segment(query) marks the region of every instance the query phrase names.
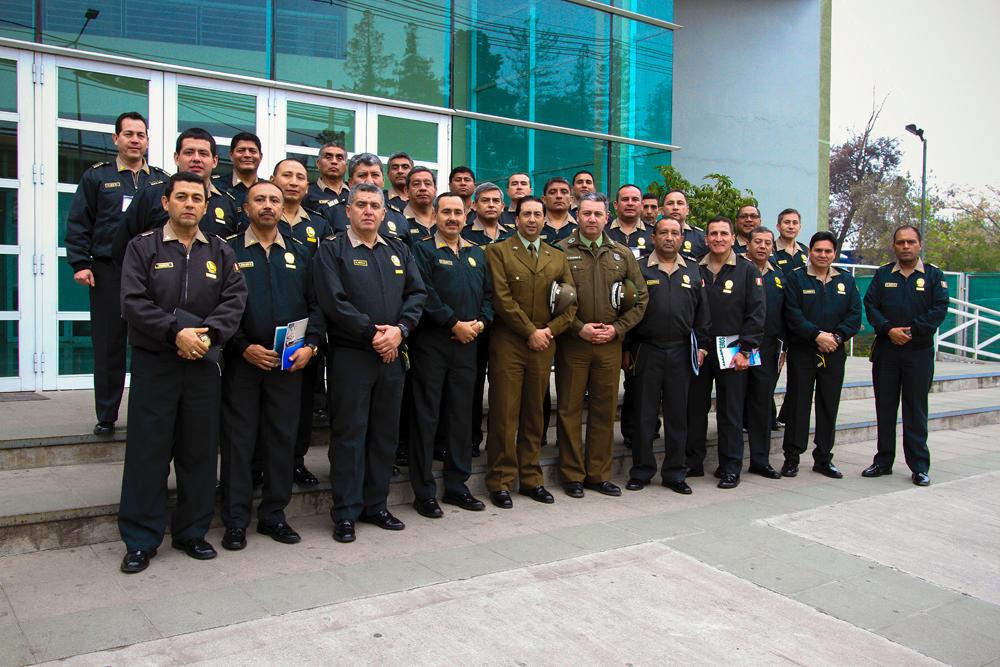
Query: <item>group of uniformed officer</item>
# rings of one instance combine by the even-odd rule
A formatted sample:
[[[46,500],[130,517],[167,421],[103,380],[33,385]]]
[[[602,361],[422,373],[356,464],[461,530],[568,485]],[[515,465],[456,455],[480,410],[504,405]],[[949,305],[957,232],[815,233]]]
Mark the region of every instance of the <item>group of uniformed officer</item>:
[[[686,478],[705,474],[707,419],[715,386],[720,489],[739,485],[747,429],[751,472],[773,479],[795,475],[807,444],[814,389],[817,416],[813,470],[830,477],[843,476],[832,462],[835,425],[846,360],[845,345],[861,328],[861,298],[851,274],[834,269],[836,237],[819,231],[806,247],[796,240],[802,220],[793,208],[778,215],[778,236],[760,225],[759,209],[744,205],[734,221],[718,215],[701,230],[689,225],[686,193],[673,190],[660,199],[629,183],[618,188],[612,208],[589,172],[549,179],[535,198],[527,173],[512,173],[505,187],[477,182],[468,166],[451,170],[448,191],[438,194],[433,173],[399,152],[388,161],[392,195],[384,190],[383,162],[370,152],[348,156],[337,142],[320,147],[316,182],[297,159],[278,160],[268,181],[256,177],[263,158],[258,137],[242,132],[232,140],[233,174],[217,184],[212,173],[220,158],[212,134],[195,127],[177,138],[174,177],[146,164],[146,122],[132,111],[116,121],[117,159],[86,171],[70,210],[66,245],[76,281],[91,288],[98,435],[113,432],[124,383],[124,325],[133,348],[131,397],[119,525],[127,549],[122,571],[145,570],[165,534],[166,476],[172,459],[177,474],[178,504],[171,520],[172,545],[201,560],[217,555],[204,537],[213,516],[217,452],[222,459],[219,487],[225,549],[243,549],[251,517],[254,486],[262,485],[256,531],[286,544],[301,540],[284,515],[294,484],[313,485],[320,480],[304,466],[316,406],[327,410],[334,539],[351,543],[359,520],[393,531],[405,526],[386,506],[394,463],[407,465],[418,514],[442,518],[431,461],[443,459],[443,501],[473,512],[486,508],[467,488],[472,458],[479,455],[485,378],[489,377],[486,486],[495,507],[512,508],[512,490],[541,503],[553,503],[538,460],[548,426],[550,373],[555,368],[560,481],[567,496],[623,493],[611,480],[613,430],[622,368],[626,371],[621,431],[633,454],[626,489],[642,490],[658,473],[652,445],[662,422],[665,452],[659,471],[663,486],[690,495]],[[878,269],[864,303],[877,336],[872,356],[879,427],[878,452],[866,478],[892,473],[896,410],[903,400],[904,452],[916,485],[929,484],[926,419],[935,332],[947,309],[947,286],[939,269],[921,261],[919,231],[904,224],[893,237],[897,261]],[[775,382],[788,361],[783,464],[779,473],[769,462]],[[286,351],[285,330],[302,329]]]

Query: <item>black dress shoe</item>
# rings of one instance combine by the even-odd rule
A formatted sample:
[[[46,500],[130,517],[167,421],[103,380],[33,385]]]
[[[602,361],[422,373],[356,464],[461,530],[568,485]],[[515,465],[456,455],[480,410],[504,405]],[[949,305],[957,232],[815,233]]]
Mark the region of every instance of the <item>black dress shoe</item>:
[[[306,487],[318,485],[320,481],[317,477],[302,464],[300,464],[293,467],[293,480],[297,485]]]
[[[891,475],[892,471],[891,467],[887,468],[883,467],[878,464],[872,464],[872,465],[863,470],[861,474],[864,477],[870,478],[879,477],[885,475]]]
[[[257,488],[262,487],[264,483],[264,472],[261,470],[252,470],[251,478],[252,480],[252,487]]]
[[[721,489],[731,489],[735,488],[740,484],[740,476],[732,473],[723,473],[717,486]]]
[[[929,486],[930,482],[928,474],[923,472],[912,473],[912,481],[914,485],[921,486]]]
[[[397,447],[394,463],[395,467],[409,467],[408,449],[401,445]]]
[[[349,543],[355,541],[356,537],[355,530],[355,522],[350,520],[345,519],[335,522],[333,537],[336,541],[343,543]]]
[[[566,495],[575,498],[583,498],[584,496],[583,484],[580,482],[569,482],[564,487]]]
[[[513,506],[512,500],[509,492],[505,490],[499,491],[492,491],[489,493],[489,497],[492,504],[501,509],[511,509]]]
[[[554,503],[554,498],[551,493],[547,491],[542,485],[535,487],[523,487],[519,489],[519,494],[526,496],[537,502],[548,504]]]
[[[102,421],[97,423],[93,429],[93,435],[104,436],[113,434],[115,431],[115,424],[111,422]]]
[[[842,473],[835,465],[830,462],[825,463],[815,463],[813,466],[813,471],[817,472],[827,477],[835,479],[839,479],[843,477]]]
[[[586,482],[583,484],[584,488],[595,491],[604,495],[616,497],[621,496],[622,494],[621,488],[615,484],[609,481],[596,483]]]
[[[785,477],[793,477],[797,476],[799,469],[798,464],[789,461],[785,461],[780,472],[781,475]]]
[[[762,467],[751,466],[748,468],[748,472],[770,479],[780,479],[782,475],[769,464]]]
[[[147,568],[150,560],[157,554],[157,548],[146,550],[134,550],[128,551],[122,561],[120,568],[121,572],[126,573],[136,573],[141,572]]]
[[[661,485],[677,493],[684,495],[689,495],[693,492],[690,486],[685,481],[681,480],[676,482],[663,481]]]
[[[243,550],[246,546],[246,532],[245,528],[227,528],[220,545],[227,550]]]
[[[480,500],[476,498],[469,492],[460,494],[445,493],[442,498],[442,502],[460,507],[462,509],[470,511],[481,511],[485,510],[485,504]]]
[[[202,538],[189,538],[191,539],[178,540],[176,539],[172,541],[172,547],[176,549],[184,551],[189,557],[200,560],[207,560],[215,558],[217,554],[216,550],[206,541]]]
[[[393,515],[387,510],[382,510],[373,514],[367,515],[362,515],[358,520],[362,522],[372,524],[386,530],[400,531],[405,528],[405,524]]]
[[[471,455],[472,459],[477,458],[481,455],[480,443],[473,443],[471,447]]]
[[[443,517],[443,512],[435,498],[429,498],[425,499],[415,499],[413,502],[414,509],[422,516],[428,518],[437,519]]]
[[[285,544],[295,544],[301,542],[301,537],[289,524],[282,522],[269,525],[257,524],[257,533],[269,536],[276,541]]]
[[[713,473],[714,477],[717,479],[721,479],[723,476],[723,471],[721,467],[717,467]]]
[[[329,414],[327,410],[323,409],[313,410],[313,427],[324,427],[329,426]]]
[[[689,469],[686,474],[686,478],[697,477],[704,477],[705,475],[704,469]]]
[[[634,478],[630,478],[627,482],[625,486],[626,490],[636,491],[641,490],[645,487],[646,483],[638,479]]]

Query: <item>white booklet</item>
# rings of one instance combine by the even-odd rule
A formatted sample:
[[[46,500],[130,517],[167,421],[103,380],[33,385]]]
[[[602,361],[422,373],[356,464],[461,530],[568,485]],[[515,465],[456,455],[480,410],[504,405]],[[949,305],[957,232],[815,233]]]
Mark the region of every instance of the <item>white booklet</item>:
[[[308,322],[308,317],[288,323],[286,326],[275,327],[274,349],[281,357],[281,370],[289,370],[293,364],[290,357],[303,346]]]
[[[741,336],[737,335],[721,336],[716,337],[716,349],[719,362],[720,368],[724,369],[728,369],[732,367],[734,356],[739,354],[740,348],[737,342]],[[749,366],[761,366],[760,349],[754,348],[751,352],[749,359]]]

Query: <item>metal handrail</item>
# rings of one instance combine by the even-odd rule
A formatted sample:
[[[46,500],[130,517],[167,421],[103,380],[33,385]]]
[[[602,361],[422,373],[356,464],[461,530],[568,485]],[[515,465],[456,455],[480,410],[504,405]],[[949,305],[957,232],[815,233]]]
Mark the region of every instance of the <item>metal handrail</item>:
[[[984,349],[1000,339],[1000,333],[996,334],[985,340],[980,341],[980,325],[985,324],[1000,327],[1000,310],[994,309],[959,299],[952,298],[947,311],[957,317],[966,318],[966,322],[958,323],[947,331],[939,333],[936,337],[936,348],[943,347],[960,352],[970,353],[974,359],[978,360],[981,356],[989,359],[1000,360],[1000,354]],[[947,340],[947,338],[966,331],[972,328],[972,346]]]

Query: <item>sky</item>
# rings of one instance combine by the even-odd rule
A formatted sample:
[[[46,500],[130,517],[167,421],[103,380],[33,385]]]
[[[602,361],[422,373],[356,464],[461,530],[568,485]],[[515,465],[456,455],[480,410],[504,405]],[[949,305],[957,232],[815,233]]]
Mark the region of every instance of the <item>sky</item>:
[[[919,181],[921,170],[921,141],[903,128],[911,122],[924,129],[928,145],[928,183],[931,188],[1000,186],[1000,41],[995,37],[1000,20],[1000,0],[833,0],[831,83],[831,142],[835,145],[844,141],[852,128],[859,130],[864,127],[872,108],[873,90],[878,101],[888,96],[875,130],[878,135],[898,137],[903,154],[903,168]]]

